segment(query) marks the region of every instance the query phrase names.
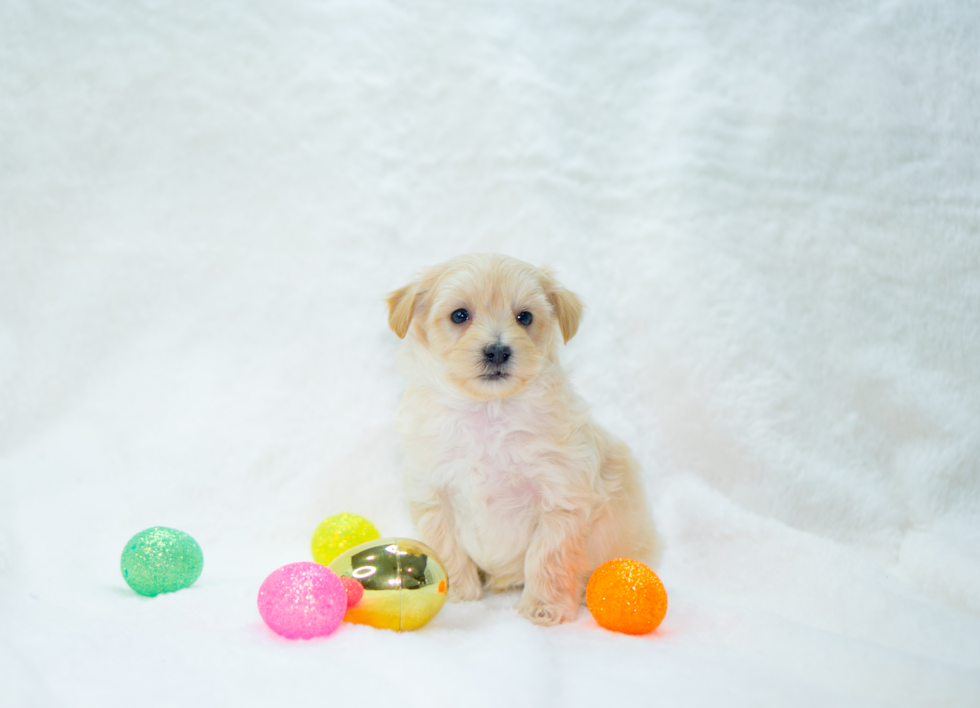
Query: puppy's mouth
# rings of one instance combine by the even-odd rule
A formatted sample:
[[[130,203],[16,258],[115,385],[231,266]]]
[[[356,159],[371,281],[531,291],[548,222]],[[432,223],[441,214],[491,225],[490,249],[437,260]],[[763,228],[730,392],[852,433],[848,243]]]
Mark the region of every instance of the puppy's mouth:
[[[503,381],[510,378],[510,374],[502,370],[498,369],[484,374],[479,377],[482,381],[493,382]]]

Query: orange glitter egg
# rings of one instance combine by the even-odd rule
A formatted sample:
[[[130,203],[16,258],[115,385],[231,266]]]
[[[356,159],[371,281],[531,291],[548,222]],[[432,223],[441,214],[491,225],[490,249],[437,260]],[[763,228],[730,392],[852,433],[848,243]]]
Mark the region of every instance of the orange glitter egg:
[[[586,593],[587,606],[598,623],[606,629],[634,635],[650,633],[661,623],[667,611],[667,594],[660,579],[647,565],[631,559],[621,558],[606,562],[594,571],[588,582]]]

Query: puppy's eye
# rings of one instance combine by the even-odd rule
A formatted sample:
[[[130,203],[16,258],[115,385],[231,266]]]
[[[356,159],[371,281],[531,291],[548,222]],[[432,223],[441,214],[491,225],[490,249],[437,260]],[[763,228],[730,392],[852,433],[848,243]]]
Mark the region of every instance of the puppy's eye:
[[[454,323],[459,324],[463,323],[469,319],[469,312],[465,309],[458,309],[452,313],[451,318]]]
[[[518,323],[524,326],[528,326],[532,323],[533,319],[532,313],[527,311],[523,311],[517,315],[517,319]]]

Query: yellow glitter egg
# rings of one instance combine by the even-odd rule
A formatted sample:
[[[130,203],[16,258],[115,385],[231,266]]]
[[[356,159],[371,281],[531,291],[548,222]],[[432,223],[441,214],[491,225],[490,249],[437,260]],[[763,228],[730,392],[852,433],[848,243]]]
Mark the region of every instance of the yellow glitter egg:
[[[431,548],[421,542],[402,538],[386,538],[367,542],[343,552],[328,566],[345,582],[345,578],[354,579],[363,589],[363,594],[348,606],[344,621],[398,631],[414,630],[426,624],[440,611],[445,602],[448,589],[448,579],[444,567]]]
[[[586,593],[587,606],[598,623],[606,629],[634,635],[650,633],[661,623],[667,611],[667,594],[658,576],[647,565],[631,559],[620,558],[606,562],[594,571],[588,582]]]
[[[380,534],[376,527],[366,518],[350,513],[344,512],[339,514],[329,517],[319,524],[313,535],[311,547],[313,557],[316,562],[327,565],[343,552],[362,543],[380,538]]]

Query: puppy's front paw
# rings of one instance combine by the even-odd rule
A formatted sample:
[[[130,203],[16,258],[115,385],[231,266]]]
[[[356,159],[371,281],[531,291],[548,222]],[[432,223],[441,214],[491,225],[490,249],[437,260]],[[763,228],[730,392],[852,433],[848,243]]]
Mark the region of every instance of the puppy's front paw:
[[[576,618],[578,610],[577,606],[564,606],[544,603],[540,600],[529,595],[525,592],[515,607],[520,613],[536,624],[547,626],[555,625],[564,622],[572,621]]]
[[[469,601],[479,600],[482,596],[483,588],[477,567],[473,563],[469,563],[464,568],[462,572],[450,575],[447,597],[450,602]]]

